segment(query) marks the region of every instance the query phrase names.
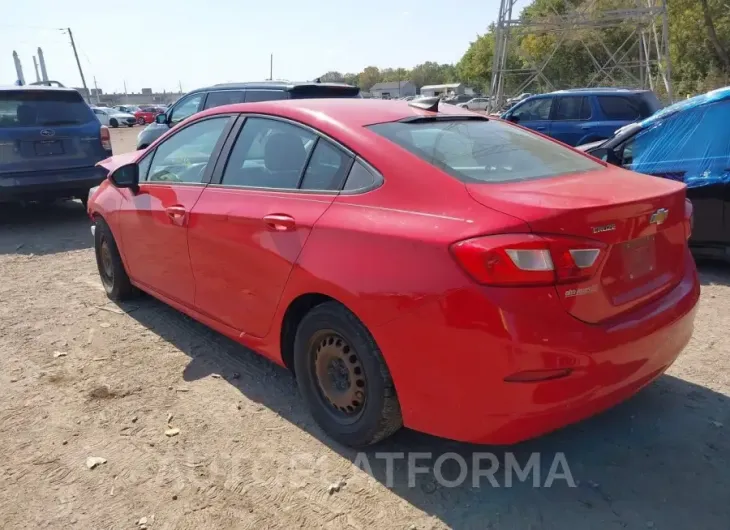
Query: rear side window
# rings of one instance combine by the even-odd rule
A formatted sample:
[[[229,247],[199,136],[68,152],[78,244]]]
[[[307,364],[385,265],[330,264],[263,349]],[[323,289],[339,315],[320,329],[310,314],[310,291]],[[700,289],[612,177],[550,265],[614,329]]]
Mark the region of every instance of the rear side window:
[[[11,91],[0,91],[0,128],[39,127],[45,127],[71,125],[80,125],[95,121],[95,116],[77,91],[30,90],[13,90]]]
[[[329,142],[320,138],[317,142],[314,150],[308,164],[299,189],[316,190],[338,190],[350,166],[351,161],[351,157],[338,148],[334,146]]]
[[[358,160],[356,160],[353,165],[347,178],[343,191],[355,191],[368,189],[374,187],[380,179],[372,172],[367,168]]]
[[[557,107],[554,120],[585,120],[590,119],[591,115],[590,107],[588,98],[584,97],[579,97],[572,96],[557,98]]]
[[[494,120],[454,120],[415,123],[395,122],[372,125],[370,129],[458,179],[468,183],[521,181],[600,169],[602,165],[568,148],[520,128]]]
[[[207,109],[224,105],[239,103],[244,102],[244,91],[229,90],[221,91],[210,92],[207,97],[204,108]]]
[[[322,85],[320,86],[315,84],[311,85],[295,86],[290,92],[292,99],[330,98],[360,98],[360,93],[359,88],[345,85],[341,86]]]
[[[627,97],[619,96],[598,96],[598,103],[606,119],[621,121],[631,121],[636,120],[642,117],[639,107],[638,102]]]
[[[267,101],[288,99],[288,93],[282,90],[247,90],[245,100],[246,102],[250,102]]]

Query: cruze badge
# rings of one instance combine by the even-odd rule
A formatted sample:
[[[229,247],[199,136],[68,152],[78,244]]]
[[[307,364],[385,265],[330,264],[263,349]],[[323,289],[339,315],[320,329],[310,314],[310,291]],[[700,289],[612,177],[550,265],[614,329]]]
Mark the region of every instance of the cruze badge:
[[[570,289],[565,291],[565,297],[572,297],[584,295],[589,294],[596,292],[598,288],[596,284],[588,287],[576,289]]]
[[[669,213],[668,209],[662,208],[653,213],[650,218],[650,224],[655,224],[660,225],[665,222],[668,217],[668,213]]]
[[[616,229],[616,225],[614,224],[609,224],[602,226],[592,227],[592,231],[594,234],[599,233],[612,231]]]

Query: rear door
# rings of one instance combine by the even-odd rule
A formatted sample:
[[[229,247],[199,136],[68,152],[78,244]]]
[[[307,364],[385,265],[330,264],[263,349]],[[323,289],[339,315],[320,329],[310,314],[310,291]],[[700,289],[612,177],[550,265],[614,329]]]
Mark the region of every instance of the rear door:
[[[651,114],[649,107],[638,98],[631,95],[618,95],[598,95],[594,97],[596,107],[595,112],[596,118],[595,131],[598,138],[610,138],[618,128],[646,117]]]
[[[204,108],[205,109],[213,108],[219,106],[238,103],[243,103],[245,98],[245,94],[243,90],[219,90],[217,91],[212,91],[208,93],[205,101]]]
[[[590,101],[588,97],[582,96],[561,96],[555,98],[553,116],[551,121],[549,135],[554,138],[568,145],[573,146],[580,145],[586,138],[590,138],[594,124],[590,121],[591,115]]]
[[[101,143],[100,125],[78,92],[69,90],[0,90],[0,173],[21,173],[91,167],[108,156]]]
[[[316,222],[333,202],[352,163],[352,155],[311,130],[289,122],[266,117],[248,117],[231,150],[226,164],[219,163],[212,184],[205,189],[192,212],[189,233],[190,256],[196,281],[196,308],[235,329],[258,337],[266,336],[290,273]]]
[[[512,110],[508,113],[509,119],[522,126],[542,133],[548,135],[550,132],[550,120],[554,97],[538,97],[519,104]]]

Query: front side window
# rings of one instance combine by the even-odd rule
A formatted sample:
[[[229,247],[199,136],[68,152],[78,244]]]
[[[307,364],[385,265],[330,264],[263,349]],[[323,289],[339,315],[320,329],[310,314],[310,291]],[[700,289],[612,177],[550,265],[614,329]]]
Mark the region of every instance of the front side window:
[[[204,94],[200,93],[189,97],[182,101],[172,109],[169,119],[171,124],[176,124],[198,112]]]
[[[554,120],[586,120],[590,118],[590,110],[588,102],[588,98],[576,96],[569,96],[565,97],[561,97],[557,99],[557,106]]]
[[[156,148],[148,173],[147,182],[173,183],[200,183],[213,152],[230,118],[226,116],[222,116],[201,121],[186,127],[164,141]]]
[[[602,165],[570,149],[520,128],[495,120],[454,120],[414,123],[393,122],[371,125],[370,129],[458,179],[467,183],[521,181],[600,169]]]
[[[224,91],[220,91],[210,92],[207,97],[205,104],[205,109],[207,109],[230,104],[240,103],[244,102],[244,92],[241,90],[228,90]]]
[[[282,121],[263,118],[248,118],[245,123],[234,146],[223,174],[222,184],[228,185],[286,189],[296,189],[305,166],[309,158],[309,154],[315,143],[316,135],[306,129]]]
[[[542,120],[547,120],[549,119],[552,106],[552,98],[540,98],[528,101],[521,105],[511,113],[512,117],[517,118],[520,122]]]

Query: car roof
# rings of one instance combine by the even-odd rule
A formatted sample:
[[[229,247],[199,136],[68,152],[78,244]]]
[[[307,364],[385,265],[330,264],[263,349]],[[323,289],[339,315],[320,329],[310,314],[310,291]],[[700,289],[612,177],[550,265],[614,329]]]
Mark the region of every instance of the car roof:
[[[730,99],[730,87],[723,87],[670,105],[658,111],[651,116],[639,122],[639,126],[643,129],[652,125],[658,121],[665,118],[670,115],[681,112],[712,103]]]
[[[555,91],[549,93],[533,95],[530,99],[542,97],[553,96],[577,94],[584,95],[596,95],[619,94],[628,95],[652,92],[650,90],[642,89],[621,88],[603,87],[597,87],[595,88],[581,88],[567,89]]]
[[[273,80],[274,81],[241,82],[223,83],[197,89],[192,91],[193,92],[216,90],[243,89],[268,89],[291,90],[295,88],[307,86],[328,87],[348,87],[352,88],[354,86],[343,83],[329,83],[305,82],[297,82]]]
[[[73,88],[67,87],[60,87],[41,85],[0,85],[0,92],[13,91],[41,91],[64,92],[74,92],[78,93],[78,91]]]
[[[194,116],[198,116],[234,112],[242,112],[268,114],[285,117],[306,123],[320,121],[338,122],[349,127],[361,127],[378,123],[392,122],[408,118],[419,117],[445,116],[476,115],[471,112],[455,105],[440,104],[438,113],[411,106],[411,102],[399,100],[364,99],[354,98],[324,98],[320,99],[301,99],[266,101],[251,103],[241,103],[212,108]]]

